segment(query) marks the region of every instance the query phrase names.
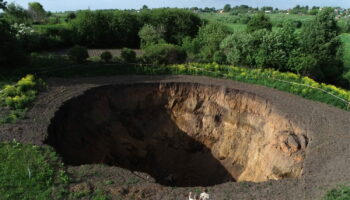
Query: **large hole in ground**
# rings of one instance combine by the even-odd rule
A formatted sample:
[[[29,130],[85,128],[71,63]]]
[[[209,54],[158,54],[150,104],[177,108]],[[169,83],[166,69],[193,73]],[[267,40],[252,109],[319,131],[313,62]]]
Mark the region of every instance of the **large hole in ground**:
[[[48,129],[48,136],[46,143],[54,147],[61,156],[66,164],[73,165],[100,163],[117,166],[131,170],[145,172],[155,178],[158,183],[169,186],[209,186],[231,181],[250,181],[257,182],[288,177],[297,177],[301,174],[308,140],[304,132],[289,120],[272,111],[271,106],[268,101],[253,94],[227,88],[188,83],[147,83],[141,84],[104,86],[88,90],[82,95],[66,102],[56,113]]]

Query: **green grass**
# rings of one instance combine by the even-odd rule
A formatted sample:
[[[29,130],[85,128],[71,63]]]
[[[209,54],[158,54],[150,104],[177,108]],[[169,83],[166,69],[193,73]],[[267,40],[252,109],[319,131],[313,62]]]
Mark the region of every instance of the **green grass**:
[[[65,193],[66,193],[65,188],[69,180],[64,168],[57,155],[51,148],[45,147],[40,147],[28,144],[22,144],[15,142],[9,143],[0,143],[0,199],[10,199],[33,200],[62,199]]]
[[[350,200],[350,187],[348,186],[338,186],[340,187],[331,190],[326,194],[323,200]]]
[[[309,85],[325,90],[350,102],[350,92],[336,87],[335,86],[318,83],[306,77],[302,77],[292,73],[284,73],[268,69],[256,69],[244,68],[214,64],[199,64],[193,63],[182,65],[159,66],[157,65],[143,65],[123,64],[111,63],[107,64],[103,63],[90,62],[85,64],[51,67],[48,70],[42,69],[44,71],[35,71],[41,77],[86,77],[101,76],[124,75],[174,75],[178,74],[195,75],[202,75],[211,77],[224,78],[249,83],[261,85],[295,94],[305,98],[329,104],[346,110],[350,110],[350,107],[344,102],[335,98],[334,97],[319,90],[313,89],[303,86],[277,81],[270,78],[277,78],[283,80]]]
[[[273,25],[276,25],[284,22],[288,20],[295,21],[301,21],[303,24],[311,21],[316,17],[312,15],[307,15],[289,14],[269,14],[266,16],[269,16]]]

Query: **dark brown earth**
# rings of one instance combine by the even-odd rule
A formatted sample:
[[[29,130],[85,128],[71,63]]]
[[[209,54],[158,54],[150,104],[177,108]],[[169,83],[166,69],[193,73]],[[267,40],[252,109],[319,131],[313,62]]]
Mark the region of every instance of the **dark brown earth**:
[[[42,145],[49,144],[55,147],[66,163],[73,180],[70,188],[72,192],[101,189],[109,193],[115,199],[187,199],[188,191],[199,192],[203,186],[207,186],[212,199],[320,199],[328,189],[350,181],[350,113],[321,103],[309,101],[287,93],[259,86],[224,80],[203,77],[181,76],[121,76],[111,77],[67,79],[49,79],[49,90],[41,94],[29,112],[26,119],[14,125],[6,125],[0,128],[0,141],[10,141],[14,139],[20,142]]]

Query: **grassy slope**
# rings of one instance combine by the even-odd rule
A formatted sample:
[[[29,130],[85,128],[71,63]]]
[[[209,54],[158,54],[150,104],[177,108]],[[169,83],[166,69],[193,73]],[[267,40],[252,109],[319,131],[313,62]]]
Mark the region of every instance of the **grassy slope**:
[[[15,199],[30,200],[35,199],[39,200],[54,199],[61,199],[65,192],[66,185],[69,181],[62,164],[59,160],[55,152],[53,152],[50,148],[44,147],[39,147],[32,145],[28,145],[12,142],[10,143],[0,143],[0,199]]]

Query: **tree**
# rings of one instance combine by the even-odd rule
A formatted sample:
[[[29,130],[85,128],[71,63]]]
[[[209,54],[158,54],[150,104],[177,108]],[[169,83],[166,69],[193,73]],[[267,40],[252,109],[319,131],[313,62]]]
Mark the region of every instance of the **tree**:
[[[131,63],[136,62],[136,52],[134,50],[127,48],[123,48],[121,51],[121,57],[124,62]]]
[[[262,38],[260,45],[256,50],[258,52],[255,58],[256,66],[264,68],[272,68],[284,71],[294,71],[288,67],[288,63],[292,53],[297,49],[299,45],[295,34],[295,30],[291,21],[282,28],[271,31],[266,31]]]
[[[5,19],[12,24],[16,23],[21,24],[23,23],[26,24],[31,22],[30,17],[25,9],[18,5],[14,3],[10,3],[7,7],[4,14]]]
[[[67,22],[68,22],[76,18],[76,14],[74,12],[70,12],[67,16],[65,20]]]
[[[272,24],[269,17],[264,14],[265,13],[260,12],[259,13],[253,16],[249,21],[247,25],[247,31],[249,32],[253,32],[257,30],[264,29],[271,31],[272,29]]]
[[[101,60],[103,60],[105,62],[109,62],[112,58],[113,57],[111,53],[109,51],[105,51],[103,52],[102,52],[100,56]]]
[[[145,10],[141,12],[141,17],[143,24],[149,24],[155,27],[160,27],[160,26],[164,28],[164,38],[167,43],[177,44],[177,45],[181,44],[184,37],[189,36],[193,38],[197,35],[199,28],[202,24],[201,18],[197,15],[190,11],[183,10],[183,9],[166,8],[164,9],[159,9]]]
[[[231,5],[230,4],[226,4],[223,9],[224,12],[230,12],[231,10]]]
[[[28,12],[32,19],[34,23],[44,23],[46,20],[46,12],[43,7],[39,2],[32,2],[28,3]]]
[[[6,8],[7,2],[3,0],[0,0],[0,9],[1,9],[5,11],[7,7]]]
[[[25,52],[21,49],[23,49],[19,42],[14,35],[8,22],[2,19],[0,19],[0,47],[1,45],[0,52],[0,65],[1,67],[5,67],[12,66],[18,64],[22,64],[26,62],[26,57]]]
[[[86,48],[80,46],[76,46],[68,50],[68,55],[71,60],[77,63],[83,63],[89,56]]]
[[[343,53],[342,48],[342,44],[339,37],[340,31],[337,25],[335,18],[334,10],[331,8],[325,8],[317,14],[316,18],[303,28],[300,39],[301,43],[301,51],[309,55],[315,59],[318,67],[313,69],[313,71],[308,71],[311,76],[319,81],[325,81],[333,83],[336,83],[343,72],[344,69],[342,59]]]
[[[205,61],[209,61],[208,62],[212,61],[214,55],[216,51],[218,51],[220,47],[220,44],[225,37],[229,34],[229,32],[228,28],[224,25],[219,23],[210,23],[200,28],[198,35],[195,40],[197,40],[200,48],[199,52],[200,54],[200,58]]]
[[[141,48],[144,48],[148,46],[165,42],[164,38],[164,34],[165,32],[164,27],[161,26],[155,27],[154,26],[149,24],[145,24],[141,29],[138,34],[141,40]]]

